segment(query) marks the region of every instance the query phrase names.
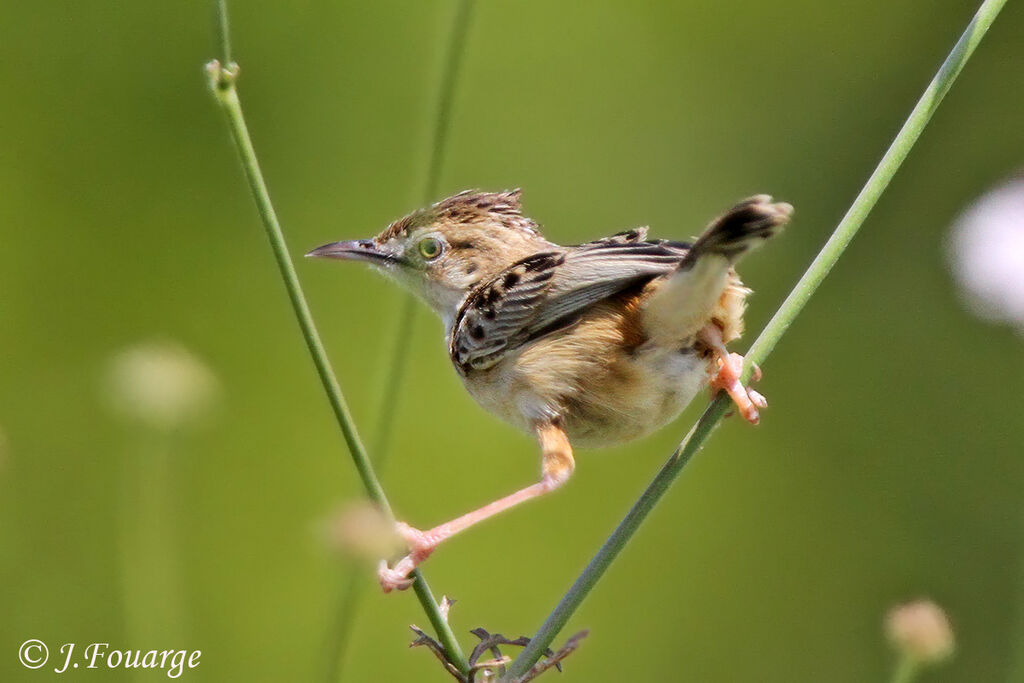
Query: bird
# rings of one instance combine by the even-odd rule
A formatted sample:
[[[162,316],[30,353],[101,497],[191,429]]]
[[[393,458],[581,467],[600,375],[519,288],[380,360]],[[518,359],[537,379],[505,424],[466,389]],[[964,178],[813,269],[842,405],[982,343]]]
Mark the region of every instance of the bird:
[[[497,192],[465,190],[395,221],[373,238],[327,243],[305,256],[363,262],[396,281],[426,302],[441,318],[451,361],[465,388],[484,409],[536,437],[541,451],[541,480],[460,517],[425,531],[397,521],[394,528],[409,552],[392,566],[382,559],[376,572],[384,593],[411,586],[410,574],[445,540],[498,513],[562,487],[575,469],[573,446],[598,447],[623,443],[653,432],[673,420],[704,387],[727,392],[740,416],[755,425],[767,403],[761,394],[740,382],[743,358],[725,347],[741,335],[747,296],[752,292],[742,283],[734,267],[739,258],[774,235],[789,221],[794,208],[763,194],[744,199],[710,223],[694,242],[649,240],[646,226],[582,244],[562,247],[545,238],[538,223],[523,214],[521,189]]]

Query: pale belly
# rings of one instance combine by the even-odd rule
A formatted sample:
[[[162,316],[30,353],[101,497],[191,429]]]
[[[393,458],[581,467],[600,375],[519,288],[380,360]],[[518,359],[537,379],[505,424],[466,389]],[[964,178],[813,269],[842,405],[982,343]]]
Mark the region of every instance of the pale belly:
[[[554,419],[561,420],[572,443],[584,447],[609,446],[638,438],[656,430],[675,418],[707,383],[711,373],[710,361],[691,351],[639,348],[631,355],[610,360],[596,357],[601,354],[580,353],[573,357],[561,356],[554,360],[524,356],[509,357],[490,370],[463,379],[468,391],[488,411],[526,431],[532,431],[536,423]]]

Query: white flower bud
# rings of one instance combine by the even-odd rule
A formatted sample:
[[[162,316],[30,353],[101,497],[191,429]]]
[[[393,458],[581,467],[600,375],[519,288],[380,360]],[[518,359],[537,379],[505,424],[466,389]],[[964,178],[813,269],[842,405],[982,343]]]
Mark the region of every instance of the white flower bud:
[[[393,523],[374,505],[366,500],[344,504],[327,518],[324,525],[324,534],[327,546],[338,553],[352,558],[373,561],[389,557],[403,548],[404,544],[396,532]]]
[[[891,643],[899,653],[919,664],[929,664],[938,663],[950,657],[955,649],[954,634],[947,616],[939,606],[928,600],[918,600],[893,608],[889,613],[886,620],[886,632]]]
[[[980,197],[956,220],[951,231],[948,248],[953,273],[973,313],[985,319],[1010,323],[1024,336],[1024,177],[1018,177],[999,186]]]
[[[126,418],[139,421],[152,428],[167,431],[194,423],[211,409],[219,392],[219,385],[213,373],[197,358],[178,344],[164,342],[142,344],[120,351],[112,358],[106,379],[106,391],[111,408],[118,414]]]

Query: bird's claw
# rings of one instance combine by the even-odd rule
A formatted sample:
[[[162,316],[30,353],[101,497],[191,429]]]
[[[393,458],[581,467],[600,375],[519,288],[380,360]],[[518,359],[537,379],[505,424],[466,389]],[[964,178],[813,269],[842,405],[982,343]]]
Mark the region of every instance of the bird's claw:
[[[750,387],[746,387],[747,394],[752,403],[758,408],[763,409],[768,406],[767,399],[761,394],[752,388]]]
[[[389,593],[395,590],[405,590],[412,586],[414,579],[408,576],[412,569],[404,570],[400,568],[401,562],[394,568],[389,567],[386,560],[381,560],[378,566],[378,580],[384,593]]]
[[[407,546],[409,554],[397,562],[393,568],[389,566],[386,560],[381,560],[378,566],[378,580],[384,592],[388,593],[394,590],[405,590],[413,584],[414,579],[409,577],[410,573],[433,552],[438,542],[429,534],[413,527],[403,522],[396,522],[394,527],[397,534]]]
[[[742,371],[743,357],[735,352],[727,355],[719,356],[717,360],[719,367],[717,374],[712,378],[710,385],[713,391],[723,390],[727,392],[734,403],[738,411],[746,421],[752,424],[757,424],[760,418],[759,409],[767,408],[767,401],[764,396],[752,388],[744,386],[740,381]],[[751,381],[758,381],[761,376],[760,368],[755,365]]]

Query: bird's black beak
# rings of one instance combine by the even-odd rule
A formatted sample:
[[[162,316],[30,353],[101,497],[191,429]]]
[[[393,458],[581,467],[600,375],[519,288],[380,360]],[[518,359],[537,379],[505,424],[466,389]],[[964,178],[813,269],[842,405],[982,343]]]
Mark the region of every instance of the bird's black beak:
[[[340,241],[323,245],[307,253],[305,257],[342,259],[362,261],[376,264],[391,263],[400,263],[401,259],[373,241],[368,239],[364,240]]]

